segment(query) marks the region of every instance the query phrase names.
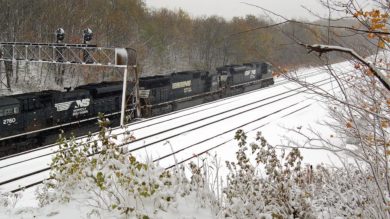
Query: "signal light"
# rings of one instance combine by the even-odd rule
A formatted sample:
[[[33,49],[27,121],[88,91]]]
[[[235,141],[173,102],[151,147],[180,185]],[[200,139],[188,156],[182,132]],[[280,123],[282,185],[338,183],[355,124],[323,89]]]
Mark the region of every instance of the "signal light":
[[[58,28],[55,32],[56,38],[56,42],[59,43],[63,41],[65,36],[65,32],[63,28]]]
[[[92,30],[90,28],[86,28],[88,29],[83,30],[83,42],[84,44],[88,44],[88,42],[92,40],[93,34]]]

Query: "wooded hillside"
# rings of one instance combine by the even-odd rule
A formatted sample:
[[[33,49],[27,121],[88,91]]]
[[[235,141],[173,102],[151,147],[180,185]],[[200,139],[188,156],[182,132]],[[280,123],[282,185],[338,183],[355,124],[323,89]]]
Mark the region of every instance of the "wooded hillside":
[[[289,67],[300,65],[314,65],[318,63],[318,58],[314,56],[308,56],[304,48],[296,44],[293,39],[298,39],[306,43],[321,42],[329,33],[335,44],[339,41],[353,45],[360,45],[361,50],[368,54],[369,43],[358,37],[343,38],[344,30],[334,30],[317,26],[308,27],[294,22],[288,22],[281,25],[270,27],[274,22],[264,18],[250,15],[243,17],[236,17],[231,20],[226,20],[220,17],[190,17],[185,11],[155,10],[148,9],[142,0],[42,0],[38,1],[20,0],[0,0],[1,9],[0,16],[0,41],[55,42],[54,31],[61,26],[66,32],[65,43],[81,43],[81,31],[86,28],[91,28],[95,34],[92,42],[100,46],[121,47],[132,47],[138,50],[139,65],[144,75],[192,69],[203,69],[210,70],[225,64],[240,63],[259,60],[267,60],[276,66]],[[340,57],[331,57],[333,61],[340,60]]]

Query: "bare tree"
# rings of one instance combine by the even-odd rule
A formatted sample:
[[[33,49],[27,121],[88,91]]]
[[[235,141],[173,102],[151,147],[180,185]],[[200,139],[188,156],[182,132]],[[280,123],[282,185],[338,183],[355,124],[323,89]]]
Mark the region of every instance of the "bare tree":
[[[337,72],[328,64],[328,74],[336,81],[337,87],[332,91],[325,90],[320,87],[302,80],[295,74],[289,74],[282,71],[281,75],[307,88],[311,92],[323,97],[328,105],[330,114],[334,121],[325,123],[325,125],[333,127],[335,134],[331,136],[322,136],[318,130],[311,130],[311,134],[296,130],[290,129],[305,138],[305,143],[289,141],[295,147],[301,147],[315,149],[323,149],[331,151],[340,156],[346,156],[354,161],[357,170],[361,176],[366,176],[365,184],[374,185],[373,190],[364,191],[364,195],[375,201],[376,217],[385,218],[390,218],[389,206],[390,188],[389,162],[390,150],[390,90],[389,71],[388,67],[390,63],[388,51],[390,41],[389,37],[388,22],[390,7],[387,1],[383,0],[370,1],[372,9],[366,9],[362,7],[355,0],[350,0],[346,3],[334,1],[322,1],[324,5],[331,12],[343,11],[346,18],[355,20],[355,26],[334,25],[333,18],[327,17],[328,23],[324,24],[301,22],[289,19],[263,8],[256,6],[271,14],[275,15],[289,23],[298,23],[307,28],[320,27],[328,30],[320,37],[317,43],[307,42],[294,35],[284,32],[293,41],[307,49],[308,53],[314,54],[327,65],[329,56],[322,55],[329,53],[335,54],[340,53],[348,55],[354,70],[350,72]],[[330,32],[341,29],[345,30],[364,39],[373,45],[374,50],[371,51],[370,56],[365,58],[340,37],[329,39]],[[334,45],[328,45],[331,41]]]

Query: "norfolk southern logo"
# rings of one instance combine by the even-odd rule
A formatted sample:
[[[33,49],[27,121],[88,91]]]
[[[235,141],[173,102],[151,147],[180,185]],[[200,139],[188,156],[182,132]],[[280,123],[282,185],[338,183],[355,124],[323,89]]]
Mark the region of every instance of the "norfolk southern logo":
[[[188,81],[184,81],[173,83],[172,84],[172,89],[176,89],[180,88],[191,87],[191,80],[186,80]]]
[[[143,89],[139,90],[139,94],[140,98],[149,98],[150,92],[150,90],[146,90]]]
[[[59,112],[69,110],[73,103],[75,103],[74,109],[73,112],[73,116],[88,113],[87,109],[85,108],[88,107],[90,104],[90,99],[89,98],[78,100],[65,102],[59,103],[57,103],[54,105],[58,113]]]
[[[57,110],[57,112],[64,111],[69,109],[71,105],[74,101],[67,101],[69,102],[56,103],[55,106]]]
[[[248,77],[248,75],[250,79],[255,79],[256,75],[256,70],[248,70],[246,71],[245,72],[245,76]]]
[[[88,99],[76,100],[76,104],[75,108],[77,108],[88,107],[90,104],[90,99],[86,98]]]

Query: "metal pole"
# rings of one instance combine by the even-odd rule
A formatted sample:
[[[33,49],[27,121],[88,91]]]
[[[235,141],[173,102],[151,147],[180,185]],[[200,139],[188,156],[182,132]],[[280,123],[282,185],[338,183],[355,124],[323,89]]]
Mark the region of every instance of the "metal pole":
[[[125,123],[125,114],[126,102],[127,80],[127,76],[128,72],[127,65],[124,69],[123,87],[122,98],[121,114],[120,125],[123,127]]]
[[[135,68],[135,85],[133,89],[136,99],[136,116],[137,118],[141,118],[142,115],[141,114],[140,102],[139,91],[139,79],[138,70],[137,66],[133,67]]]

